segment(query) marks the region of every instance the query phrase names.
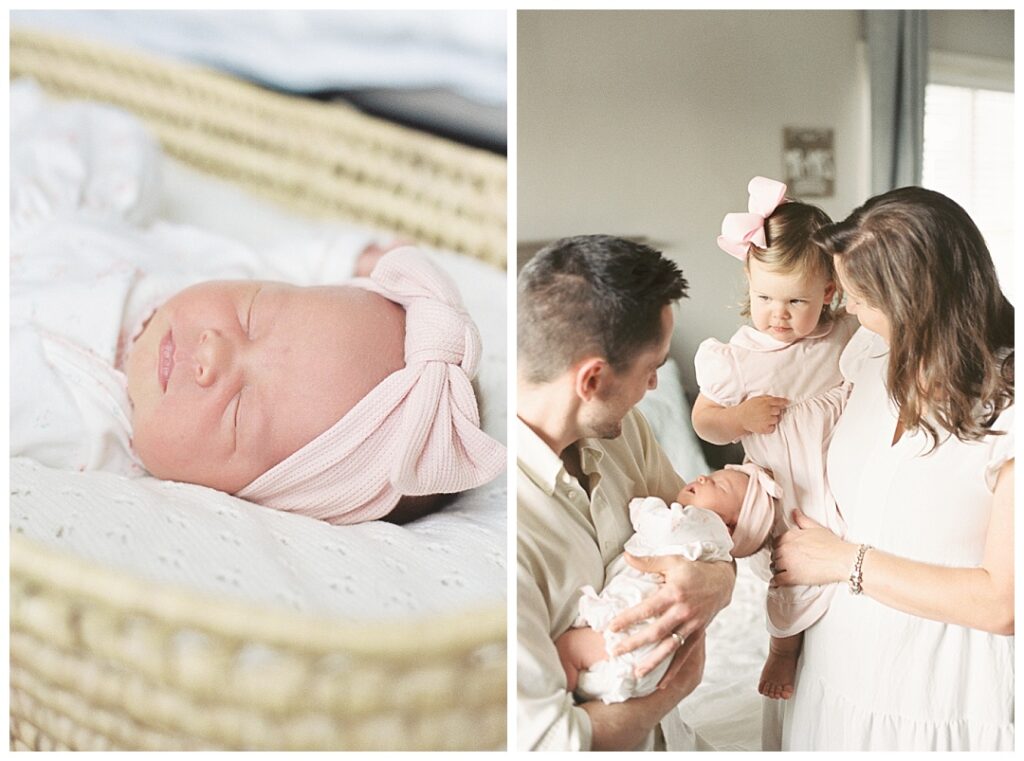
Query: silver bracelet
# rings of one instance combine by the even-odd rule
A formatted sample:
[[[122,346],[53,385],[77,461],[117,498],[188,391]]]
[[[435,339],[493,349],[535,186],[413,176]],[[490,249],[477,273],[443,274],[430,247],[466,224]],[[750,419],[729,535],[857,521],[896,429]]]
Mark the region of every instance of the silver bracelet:
[[[864,557],[867,551],[873,548],[869,545],[862,543],[859,547],[855,563],[849,579],[849,590],[851,594],[858,595],[862,593],[862,565]]]

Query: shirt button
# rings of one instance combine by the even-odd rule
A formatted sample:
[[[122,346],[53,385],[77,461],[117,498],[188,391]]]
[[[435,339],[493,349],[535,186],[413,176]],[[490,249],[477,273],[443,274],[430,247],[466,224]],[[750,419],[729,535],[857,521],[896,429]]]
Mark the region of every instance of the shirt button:
[[[566,472],[562,472],[561,477],[561,479],[564,484],[568,484],[571,483],[571,476]]]

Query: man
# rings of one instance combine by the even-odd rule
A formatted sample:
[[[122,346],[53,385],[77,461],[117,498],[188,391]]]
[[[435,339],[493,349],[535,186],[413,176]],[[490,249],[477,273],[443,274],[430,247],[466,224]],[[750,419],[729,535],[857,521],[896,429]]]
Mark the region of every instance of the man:
[[[603,587],[605,566],[620,553],[632,531],[626,506],[632,497],[653,495],[672,502],[684,482],[673,470],[642,416],[632,408],[657,383],[657,368],[667,360],[673,328],[672,305],[685,295],[687,283],[674,263],[647,246],[608,236],[580,236],[561,240],[539,252],[523,269],[518,280],[518,423],[517,523],[518,599],[518,743],[521,749],[556,750],[653,749],[680,728],[672,710],[701,680],[704,660],[703,628],[730,601],[736,569],[729,563],[693,563],[679,558],[633,559],[639,569],[664,575],[665,583],[654,596],[620,615],[612,624],[619,629],[652,617],[654,621],[623,642],[627,651],[648,643],[660,643],[639,669],[649,671],[665,657],[674,657],[668,672],[651,695],[608,706],[597,700],[575,705],[553,642],[576,618],[580,586]],[[664,737],[653,731],[664,718]]]

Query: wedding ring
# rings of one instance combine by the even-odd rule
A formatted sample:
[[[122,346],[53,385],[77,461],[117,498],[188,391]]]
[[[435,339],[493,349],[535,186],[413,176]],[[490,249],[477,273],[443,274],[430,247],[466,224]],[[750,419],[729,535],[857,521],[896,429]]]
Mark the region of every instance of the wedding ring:
[[[671,637],[675,640],[677,644],[677,648],[682,646],[685,640],[683,636],[674,630],[671,634]]]

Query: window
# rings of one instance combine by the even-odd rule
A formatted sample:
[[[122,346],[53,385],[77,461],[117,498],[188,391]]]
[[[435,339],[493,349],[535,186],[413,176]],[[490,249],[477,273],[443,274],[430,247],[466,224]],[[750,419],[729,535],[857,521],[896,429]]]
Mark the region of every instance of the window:
[[[963,66],[965,57],[939,56],[937,63],[933,53],[931,82],[927,86],[925,99],[923,185],[948,195],[965,208],[982,232],[993,256],[1004,292],[1013,300],[1013,269],[1012,262],[1014,173],[1013,168],[1014,92],[996,89],[1001,83],[998,76],[977,76],[979,65]],[[1012,88],[1012,64],[1008,84]]]

